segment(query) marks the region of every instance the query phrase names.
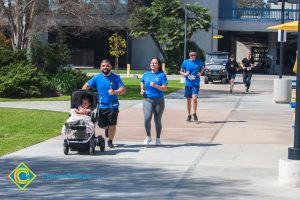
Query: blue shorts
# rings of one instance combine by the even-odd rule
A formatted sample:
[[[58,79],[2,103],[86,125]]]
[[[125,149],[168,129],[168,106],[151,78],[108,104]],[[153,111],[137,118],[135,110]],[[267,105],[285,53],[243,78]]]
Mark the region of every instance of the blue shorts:
[[[237,74],[232,73],[228,73],[228,80],[235,79],[236,75]]]
[[[197,86],[185,86],[185,90],[184,97],[187,98],[192,98],[193,95],[198,95],[200,86],[196,85]]]

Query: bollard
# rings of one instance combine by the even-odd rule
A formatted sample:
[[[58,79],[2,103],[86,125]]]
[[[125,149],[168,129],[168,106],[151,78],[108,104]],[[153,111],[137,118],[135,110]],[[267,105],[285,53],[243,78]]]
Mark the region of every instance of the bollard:
[[[130,78],[130,64],[127,64],[127,78]]]
[[[292,80],[288,79],[274,79],[274,93],[273,100],[277,103],[290,103],[291,99],[291,96]]]

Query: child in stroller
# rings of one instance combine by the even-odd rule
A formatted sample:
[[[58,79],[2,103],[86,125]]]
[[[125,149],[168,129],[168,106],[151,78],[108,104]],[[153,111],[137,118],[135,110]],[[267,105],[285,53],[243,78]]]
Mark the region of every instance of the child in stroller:
[[[90,115],[91,113],[90,101],[87,96],[83,96],[81,99],[81,105],[77,108],[73,108],[70,112],[70,116],[66,122],[65,122],[63,127],[62,129],[62,133],[63,135],[72,134],[72,131],[73,133],[74,134],[73,136],[77,138],[88,136],[88,134],[89,132],[90,134],[92,133],[94,128],[94,124],[92,123]],[[86,125],[86,132],[87,134],[81,135],[80,134],[81,131],[73,131],[71,129],[71,125],[80,125],[78,124],[85,125]]]
[[[61,132],[64,136],[64,141],[63,146],[64,154],[68,154],[69,150],[74,151],[90,151],[90,155],[95,153],[95,148],[98,144],[103,152],[105,148],[105,140],[101,136],[95,137],[95,124],[97,120],[96,114],[93,110],[97,107],[97,97],[90,92],[83,90],[78,90],[72,93],[71,100],[71,110],[69,119],[65,122]]]

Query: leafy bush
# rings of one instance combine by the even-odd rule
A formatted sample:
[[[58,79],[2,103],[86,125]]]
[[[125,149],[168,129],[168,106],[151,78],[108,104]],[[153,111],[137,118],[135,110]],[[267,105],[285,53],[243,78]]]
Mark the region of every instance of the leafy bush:
[[[41,71],[36,67],[30,64],[17,63],[19,64],[12,64],[4,68],[3,69],[0,74],[0,97],[16,97],[20,98],[25,97],[40,97],[44,95],[49,92],[50,83],[47,78],[45,73]]]
[[[58,92],[61,94],[71,94],[74,90],[82,88],[83,85],[87,80],[88,79],[86,75],[77,70],[69,69],[60,69],[54,76],[51,80],[51,82],[53,86],[56,90]]]
[[[18,63],[29,64],[29,62],[26,55],[26,51],[22,50],[18,50],[16,51],[0,49],[0,69],[9,65],[15,64]]]
[[[46,72],[50,74],[54,74],[58,71],[60,67],[69,62],[71,53],[70,49],[61,41],[56,43],[48,44],[41,42],[37,37],[33,37],[31,41],[30,51],[30,55],[31,61],[32,63],[40,68],[41,68]]]
[[[11,43],[11,39],[5,36],[5,33],[4,35],[1,31],[0,34],[0,49],[5,49],[9,50],[12,49]]]

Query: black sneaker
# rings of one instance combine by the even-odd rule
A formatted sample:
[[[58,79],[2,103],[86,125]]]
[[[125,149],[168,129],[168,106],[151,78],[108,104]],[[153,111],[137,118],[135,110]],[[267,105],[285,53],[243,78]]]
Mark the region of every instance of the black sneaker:
[[[186,120],[187,122],[191,122],[191,115],[188,115],[187,119]]]
[[[193,114],[194,121],[198,121],[198,118],[196,113]]]
[[[107,142],[107,146],[110,148],[115,148],[115,146],[113,144],[112,140],[108,140]]]

